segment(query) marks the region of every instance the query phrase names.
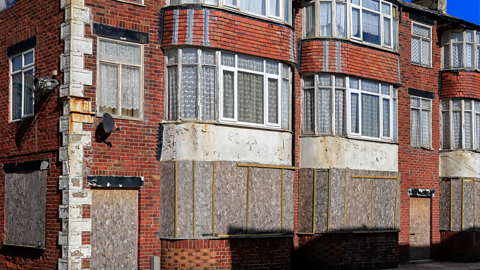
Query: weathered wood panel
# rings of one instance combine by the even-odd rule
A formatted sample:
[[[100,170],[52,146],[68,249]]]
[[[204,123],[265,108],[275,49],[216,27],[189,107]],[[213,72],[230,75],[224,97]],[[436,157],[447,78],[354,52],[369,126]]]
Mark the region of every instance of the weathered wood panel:
[[[331,187],[330,198],[330,232],[343,232],[345,229],[344,223],[345,193],[345,179],[346,169],[341,169],[331,168],[331,180],[330,189]]]
[[[247,179],[247,167],[239,167],[233,162],[222,161],[216,162],[215,175],[215,234],[246,234],[246,213]]]
[[[161,163],[161,168],[160,173],[161,177],[160,192],[160,237],[167,237],[174,238],[175,206],[175,162],[171,161],[165,161]]]
[[[395,220],[395,195],[397,180],[395,179],[375,179],[374,185],[373,198],[373,229],[378,230],[394,230]]]
[[[450,230],[450,215],[451,211],[450,207],[451,199],[451,191],[450,193],[451,182],[449,181],[441,181],[439,187],[440,191],[439,198],[439,230]]]
[[[307,232],[311,233],[313,229],[312,223],[313,215],[313,186],[314,169],[299,169],[299,209],[298,213],[299,217],[298,226],[298,232]]]
[[[347,226],[347,230],[352,231],[359,231],[368,230],[371,226],[372,218],[371,220],[372,196],[372,179],[366,178],[349,178],[347,181]]]
[[[410,200],[410,260],[425,260],[430,258],[430,198],[421,198],[411,197]]]
[[[46,213],[46,198],[47,170],[43,171],[37,171],[30,173],[19,174],[15,173],[5,175],[5,243],[9,244],[25,246],[38,247],[38,241],[42,242],[42,247],[45,247]]]
[[[114,270],[121,269],[137,269],[137,252],[138,210],[138,190],[111,190],[97,189],[92,191],[92,204],[91,208],[92,230],[91,234],[92,256],[90,264],[90,269],[110,269]]]
[[[475,213],[474,217],[475,225],[475,229],[476,231],[480,231],[480,182],[475,182],[474,189],[475,194],[474,192]]]
[[[281,191],[281,185],[282,169],[274,169],[258,168],[252,167],[250,170],[249,201],[249,223],[248,232],[249,234],[272,233],[281,233],[281,200],[282,196]]]
[[[452,231],[461,231],[462,227],[462,180],[460,179],[452,179],[452,199]]]
[[[463,230],[466,231],[470,231],[474,229],[474,185],[473,181],[464,181],[463,184],[463,210],[462,208],[463,214]]]
[[[283,206],[283,215],[284,233],[291,234],[294,232],[294,185],[295,171],[291,170],[284,170],[284,184],[283,191],[284,189]]]
[[[329,189],[329,172],[324,170],[317,170],[316,177],[317,177],[316,181],[315,208],[315,233],[326,233],[328,228],[328,211]]]
[[[193,161],[178,161],[177,164],[177,238],[193,238],[193,171]]]
[[[197,238],[207,237],[211,237],[213,232],[212,229],[213,222],[212,218],[213,180],[213,162],[196,161],[195,164],[195,227],[196,231],[195,236]]]

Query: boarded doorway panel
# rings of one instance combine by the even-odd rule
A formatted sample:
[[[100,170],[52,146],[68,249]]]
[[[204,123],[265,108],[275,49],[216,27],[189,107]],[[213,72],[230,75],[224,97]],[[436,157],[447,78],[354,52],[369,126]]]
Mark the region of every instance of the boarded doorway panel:
[[[425,260],[430,258],[430,198],[421,198],[411,197],[410,200],[410,260]]]
[[[109,269],[113,270],[122,269],[137,269],[137,241],[138,219],[138,211],[137,190],[102,190],[93,190],[93,198],[91,211],[92,227],[91,239],[92,249],[91,269]]]

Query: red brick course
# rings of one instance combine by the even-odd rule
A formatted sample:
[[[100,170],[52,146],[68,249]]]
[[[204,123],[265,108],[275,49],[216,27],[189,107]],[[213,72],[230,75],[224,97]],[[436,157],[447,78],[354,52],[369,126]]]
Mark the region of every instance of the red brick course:
[[[442,82],[441,89],[441,98],[465,98],[480,99],[480,72],[470,72],[460,71],[456,72],[450,71],[451,72],[445,71],[447,72],[442,72],[441,77]]]
[[[442,231],[441,234],[441,254],[442,260],[471,263],[480,261],[480,232],[466,231],[462,232]]]

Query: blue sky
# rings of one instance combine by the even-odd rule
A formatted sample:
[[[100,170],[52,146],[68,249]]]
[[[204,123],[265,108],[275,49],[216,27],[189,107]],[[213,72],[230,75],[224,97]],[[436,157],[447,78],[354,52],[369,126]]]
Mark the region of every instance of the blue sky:
[[[464,20],[478,24],[480,24],[480,0],[447,0],[447,13]],[[411,0],[407,0],[405,1],[411,2]]]

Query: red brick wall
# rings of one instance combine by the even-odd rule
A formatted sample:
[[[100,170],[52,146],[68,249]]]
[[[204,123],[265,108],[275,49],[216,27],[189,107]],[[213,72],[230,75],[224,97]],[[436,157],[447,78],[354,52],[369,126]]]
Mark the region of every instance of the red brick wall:
[[[441,256],[442,260],[448,261],[465,262],[471,263],[480,261],[480,232],[476,232],[468,231],[463,232],[441,231]]]
[[[161,263],[162,269],[232,269],[236,269],[240,267],[244,269],[290,269],[292,242],[292,238],[269,238],[247,239],[236,239],[211,240],[162,240],[162,254]]]
[[[164,118],[164,56],[158,42],[160,8],[164,5],[164,1],[145,1],[145,6],[136,5],[114,1],[108,1],[86,0],[85,5],[91,8],[94,22],[148,33],[149,37],[149,44],[144,44],[144,87],[143,120],[115,120],[116,125],[121,128],[120,132],[113,133],[108,139],[114,147],[108,148],[106,144],[96,142],[94,136],[96,125],[101,121],[100,117],[95,124],[85,124],[84,129],[92,132],[92,148],[85,150],[85,158],[88,162],[87,175],[136,176],[144,177],[144,187],[139,190],[138,196],[138,218],[139,222],[138,239],[138,263],[139,269],[150,269],[150,256],[160,256],[159,222],[160,208],[160,164],[155,157],[155,152],[157,145],[157,133],[158,125]],[[86,36],[93,39],[93,55],[85,55],[85,68],[93,71],[93,86],[85,86],[85,96],[92,100],[92,110],[95,110],[96,103],[97,71],[97,36],[93,35],[92,30],[93,25],[86,25]],[[90,236],[84,236],[85,245],[90,242]],[[89,264],[88,260],[84,260],[84,266]]]
[[[349,75],[367,78],[398,84],[400,83],[399,72],[399,57],[397,54],[373,48],[370,48],[350,42],[340,41],[341,45],[341,70],[337,70],[337,61],[339,61],[336,56],[336,45],[337,41],[313,39],[315,40],[303,40],[302,46],[301,72],[334,72],[343,73]],[[328,70],[324,70],[324,43],[328,41]]]
[[[223,11],[211,9],[209,13],[209,38],[210,42],[209,47],[217,49],[226,50],[252,55],[264,58],[269,58],[291,62],[295,61],[296,50],[291,48],[291,44],[295,44],[291,37],[293,30],[291,27],[265,21],[249,18],[243,15],[238,15]],[[194,9],[194,25],[193,30],[192,45],[197,46],[203,46],[204,34],[204,22],[203,18],[204,10]],[[174,12],[172,8],[165,11],[164,20],[164,28],[163,47],[172,46],[174,23]],[[187,45],[187,9],[179,9],[178,32],[178,40],[177,45]]]
[[[378,233],[374,234],[327,234],[305,235],[299,237],[299,247],[294,253],[296,269],[367,269],[396,268],[398,264],[398,233]]]
[[[399,46],[402,86],[398,92],[398,121],[399,155],[399,171],[401,175],[401,230],[399,234],[400,256],[401,261],[409,261],[410,223],[410,196],[408,196],[408,188],[434,189],[439,195],[439,167],[440,131],[440,115],[438,91],[438,78],[441,62],[441,51],[436,33],[436,26],[432,30],[433,35],[432,46],[432,68],[411,65],[411,27],[412,23],[409,17],[409,13],[403,12],[399,30]],[[410,98],[408,91],[409,87],[435,93],[436,99],[432,101],[432,150],[427,150],[411,147]],[[439,224],[439,196],[431,198],[430,218],[431,246],[431,258],[438,259],[439,255],[438,245],[440,241]]]
[[[460,71],[458,72],[442,72],[441,77],[442,81],[441,90],[441,98],[465,98],[480,99],[480,73],[476,72],[464,72]]]
[[[63,43],[60,39],[60,25],[64,19],[64,15],[60,8],[60,1],[48,1],[44,0],[34,1],[19,0],[16,4],[0,12],[0,21],[3,25],[0,29],[0,93],[2,97],[0,101],[0,122],[2,129],[0,133],[0,164],[46,159],[50,159],[50,168],[47,173],[46,238],[45,251],[16,247],[1,246],[5,240],[5,175],[0,171],[0,269],[56,269],[58,260],[61,255],[61,250],[57,243],[57,239],[61,226],[61,222],[58,218],[58,206],[61,202],[61,194],[58,189],[58,181],[61,170],[61,164],[58,160],[59,137],[58,132],[58,121],[60,114],[61,106],[58,106],[58,90],[36,101],[34,117],[27,118],[22,121],[10,122],[10,64],[7,52],[8,47],[32,37],[37,36],[37,43],[35,47],[35,68],[40,69],[43,74],[50,76],[54,70],[59,71],[59,58],[63,48]],[[61,77],[57,78],[61,81]]]

